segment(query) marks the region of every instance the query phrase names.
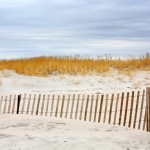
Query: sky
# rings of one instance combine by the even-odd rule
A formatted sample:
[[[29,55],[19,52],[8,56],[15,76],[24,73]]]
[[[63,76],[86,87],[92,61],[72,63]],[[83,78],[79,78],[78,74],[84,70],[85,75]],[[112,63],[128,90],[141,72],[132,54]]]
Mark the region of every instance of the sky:
[[[83,55],[100,56],[106,53],[116,56],[143,55],[147,52],[150,52],[150,0],[43,0],[0,0],[0,58],[10,58],[27,57],[45,55],[73,55],[78,54]]]

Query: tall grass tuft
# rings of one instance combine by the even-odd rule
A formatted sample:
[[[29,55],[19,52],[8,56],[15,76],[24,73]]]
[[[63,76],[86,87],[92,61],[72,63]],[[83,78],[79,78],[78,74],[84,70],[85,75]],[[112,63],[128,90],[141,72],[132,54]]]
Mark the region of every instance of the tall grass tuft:
[[[32,76],[47,76],[51,74],[70,74],[75,75],[80,74],[99,73],[107,72],[111,68],[115,69],[121,72],[130,72],[138,70],[145,70],[150,71],[150,56],[148,53],[146,56],[136,59],[138,58],[129,58],[124,60],[120,59],[115,59],[101,58],[97,59],[85,58],[83,59],[79,57],[43,57],[45,56],[30,58],[19,59],[5,60],[0,60],[0,70],[13,70],[17,72],[15,73],[22,74]]]

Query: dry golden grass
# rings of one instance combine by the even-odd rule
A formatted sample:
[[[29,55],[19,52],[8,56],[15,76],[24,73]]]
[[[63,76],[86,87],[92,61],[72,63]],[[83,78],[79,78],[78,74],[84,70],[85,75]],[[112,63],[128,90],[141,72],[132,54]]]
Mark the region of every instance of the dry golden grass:
[[[50,74],[71,74],[75,75],[78,74],[99,73],[103,73],[109,71],[110,67],[111,68],[117,69],[120,73],[121,72],[128,74],[133,71],[140,70],[146,70],[150,71],[150,57],[144,57],[139,59],[131,58],[124,60],[116,59],[118,60],[106,59],[82,59],[74,57],[35,57],[33,58],[16,59],[12,60],[0,60],[0,70],[8,69],[9,70],[15,70],[17,73],[22,74],[33,76],[47,76]]]

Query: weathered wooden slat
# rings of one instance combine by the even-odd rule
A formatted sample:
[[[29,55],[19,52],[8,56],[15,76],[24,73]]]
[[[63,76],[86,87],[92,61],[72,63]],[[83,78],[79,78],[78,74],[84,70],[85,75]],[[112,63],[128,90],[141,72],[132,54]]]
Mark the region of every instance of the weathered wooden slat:
[[[128,110],[128,106],[129,96],[129,92],[127,92],[126,103],[125,109],[124,120],[123,126],[127,125],[126,124],[127,114]]]
[[[54,103],[55,95],[52,96],[51,109],[50,116],[52,117],[54,107]]]
[[[141,122],[143,110],[144,100],[145,94],[145,90],[143,90],[142,99],[140,111],[139,121],[138,128],[139,130],[141,126]]]
[[[36,111],[36,115],[38,115],[39,109],[40,104],[41,94],[39,94],[37,105]]]
[[[143,126],[143,130],[145,130],[147,119],[147,109],[145,109],[144,119]]]
[[[62,104],[61,105],[61,109],[60,118],[62,118],[63,114],[64,105],[65,99],[65,95],[63,95]]]
[[[4,105],[4,109],[3,113],[6,113],[7,102],[8,100],[7,99],[7,95],[5,98]]]
[[[94,117],[94,122],[96,122],[97,110],[98,105],[99,95],[97,95],[96,98],[95,108]]]
[[[22,106],[22,110],[21,114],[25,113],[24,112],[24,110],[26,99],[26,94],[25,92],[23,99],[22,98],[23,103]]]
[[[48,95],[47,100],[46,109],[45,116],[47,116],[49,107],[50,95]]]
[[[79,103],[80,99],[80,95],[78,94],[77,104],[76,109],[75,119],[77,119],[78,113]]]
[[[90,108],[90,112],[89,121],[93,120],[92,119],[92,113],[93,103],[94,95],[92,95],[91,104]]]
[[[58,95],[57,103],[56,106],[55,117],[57,117],[59,105],[60,97],[60,95]]]
[[[134,91],[132,91],[132,96],[130,109],[130,115],[129,120],[128,127],[131,127],[132,115],[133,108],[134,100]]]
[[[107,122],[106,121],[106,117],[108,104],[108,99],[109,95],[107,93],[106,97],[105,110],[104,114],[104,118],[103,123]]]
[[[122,113],[123,106],[124,98],[124,92],[122,92],[121,103],[120,108],[120,112],[118,125],[121,125]]]
[[[21,96],[22,95],[18,95],[17,104],[17,114],[19,114],[20,110],[19,112],[20,108]]]
[[[34,111],[35,103],[36,98],[36,94],[34,94],[33,102],[32,107],[31,115],[33,115]]]
[[[113,122],[114,126],[116,124],[116,120],[118,109],[119,96],[119,92],[117,95],[117,97],[115,109],[114,120],[114,124]]]
[[[68,95],[67,105],[66,109],[65,118],[67,118],[68,114],[69,107],[70,101],[70,95]]]
[[[26,114],[29,114],[30,103],[31,99],[31,94],[29,94],[29,96],[27,108]]]
[[[150,87],[147,87],[146,90],[146,102],[147,116],[147,122],[146,126],[147,128],[147,132],[150,132]]]
[[[102,109],[103,103],[104,95],[101,95],[101,98],[99,111],[98,122],[100,122],[101,118]]]
[[[138,91],[137,96],[136,106],[134,119],[133,128],[137,127],[136,126],[137,114],[138,109],[139,99],[140,91]]]
[[[14,95],[14,97],[12,109],[12,114],[14,114],[16,101],[16,95]]]
[[[112,94],[110,106],[109,114],[109,118],[108,122],[110,125],[111,122],[112,110],[114,97],[114,94]]]
[[[71,116],[73,116],[74,104],[75,98],[75,94],[73,94],[72,107],[71,108],[70,119],[74,118]]]
[[[41,114],[42,116],[44,112],[42,111],[44,111],[45,99],[45,95],[43,95],[42,105],[41,110]]]
[[[11,106],[12,96],[11,94],[9,97],[9,102],[8,109],[8,113],[10,113]]]
[[[84,103],[84,99],[85,95],[83,95],[82,98],[81,108],[80,113],[80,118],[79,118],[81,121],[82,117],[83,109]]]
[[[87,99],[85,109],[84,117],[84,121],[86,121],[87,117],[88,106],[89,100],[89,96],[88,94]]]

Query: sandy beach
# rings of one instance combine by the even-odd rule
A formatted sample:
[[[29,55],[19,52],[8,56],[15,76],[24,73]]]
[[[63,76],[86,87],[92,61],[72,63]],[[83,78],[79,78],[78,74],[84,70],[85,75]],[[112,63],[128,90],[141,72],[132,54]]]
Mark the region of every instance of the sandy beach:
[[[13,71],[3,70],[5,71],[0,71],[0,94],[4,95],[11,94],[35,93],[43,93],[56,94],[71,93],[75,94],[76,93],[91,93],[89,94],[104,93],[106,94],[111,93],[115,93],[129,91],[136,90],[136,91],[145,89],[145,88],[150,86],[150,71],[136,71],[129,75],[121,74],[120,72],[119,74],[117,70],[111,70],[108,72],[100,74],[78,75],[50,75],[47,77],[38,77],[21,75],[17,74]]]
[[[76,150],[74,149],[89,150],[97,150],[101,149],[106,150],[114,150],[112,149],[121,150],[148,150],[150,147],[150,136],[148,132],[121,126],[105,123],[101,123],[85,122],[82,120],[78,120],[52,117],[48,116],[24,115],[26,114],[18,115],[14,114],[10,115],[6,114],[0,114],[0,149],[3,150],[11,149],[14,150],[18,149],[23,150],[33,149],[38,150],[42,149],[46,150],[51,149],[59,150],[57,149],[65,150],[69,149]],[[138,71],[129,76],[128,75],[120,74],[114,70],[100,75],[96,74],[86,75],[82,76],[78,75],[77,76],[61,75],[51,75],[47,77],[34,77],[16,74],[14,71],[5,70],[0,72],[0,95],[21,94],[25,93],[38,94],[52,94],[56,95],[71,94],[105,94],[126,92],[135,91],[140,91],[144,89],[150,85],[149,71]]]

